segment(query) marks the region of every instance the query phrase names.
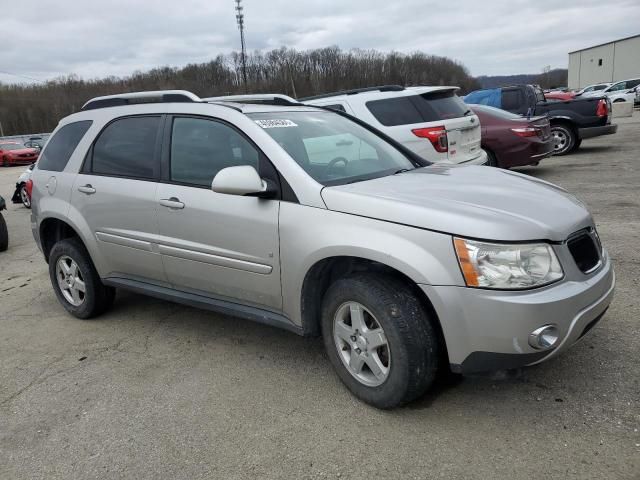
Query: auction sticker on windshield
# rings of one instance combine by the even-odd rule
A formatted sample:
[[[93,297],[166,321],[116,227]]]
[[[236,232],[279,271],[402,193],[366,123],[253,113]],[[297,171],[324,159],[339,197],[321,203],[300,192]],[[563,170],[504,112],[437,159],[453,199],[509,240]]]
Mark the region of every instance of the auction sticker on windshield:
[[[254,120],[258,125],[265,129],[272,128],[278,128],[295,127],[299,126],[291,120],[281,119],[272,119],[270,120]]]

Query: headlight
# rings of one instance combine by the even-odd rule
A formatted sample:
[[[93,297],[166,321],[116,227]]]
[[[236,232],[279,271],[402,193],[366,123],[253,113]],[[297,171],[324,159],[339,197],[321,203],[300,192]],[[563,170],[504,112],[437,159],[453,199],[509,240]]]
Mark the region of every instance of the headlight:
[[[458,238],[454,238],[454,244],[459,263],[467,286],[500,289],[522,289],[536,287],[552,283],[563,277],[563,272],[557,258],[550,245],[544,243],[522,244],[498,244]]]

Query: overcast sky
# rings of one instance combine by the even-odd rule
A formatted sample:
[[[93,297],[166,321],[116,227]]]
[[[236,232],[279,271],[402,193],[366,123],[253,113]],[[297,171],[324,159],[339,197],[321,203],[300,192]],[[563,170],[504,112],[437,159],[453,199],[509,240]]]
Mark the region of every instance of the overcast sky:
[[[465,0],[451,1],[395,0],[244,0],[247,44],[249,50],[288,47],[306,49],[336,45],[344,49],[356,48],[408,52],[417,50],[450,57],[463,63],[474,76],[540,72],[544,66],[566,68],[569,51],[640,33],[640,0],[535,0],[523,1]],[[0,82],[30,82],[29,78],[44,80],[62,75],[75,74],[87,78],[115,75],[120,76],[164,65],[178,66],[204,61],[239,48],[233,0],[0,0]]]

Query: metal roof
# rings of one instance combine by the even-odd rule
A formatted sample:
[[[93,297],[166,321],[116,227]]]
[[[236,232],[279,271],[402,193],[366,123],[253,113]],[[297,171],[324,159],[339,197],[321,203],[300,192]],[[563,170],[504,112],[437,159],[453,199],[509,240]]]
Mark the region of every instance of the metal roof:
[[[636,34],[628,37],[626,37],[619,39],[610,41],[584,48],[572,51],[569,52],[569,54],[575,53],[595,48],[610,44],[617,43],[635,38],[640,37],[640,34]]]

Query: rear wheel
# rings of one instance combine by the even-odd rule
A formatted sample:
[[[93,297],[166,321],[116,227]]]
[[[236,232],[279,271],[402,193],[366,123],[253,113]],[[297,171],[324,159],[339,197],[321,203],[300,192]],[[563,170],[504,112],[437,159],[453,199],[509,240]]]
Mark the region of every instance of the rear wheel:
[[[553,154],[560,156],[569,153],[574,147],[576,140],[576,136],[573,130],[567,125],[563,123],[551,124],[551,133],[554,143],[554,150]]]
[[[360,274],[338,280],[329,288],[323,300],[322,329],[324,344],[332,364],[341,380],[353,394],[365,402],[379,408],[391,408],[407,403],[423,394],[434,381],[438,367],[438,337],[429,317],[419,301],[405,284],[392,277]]]
[[[20,189],[20,198],[24,206],[29,209],[31,208],[31,202],[30,198],[26,189],[26,185],[23,184]]]
[[[101,281],[86,249],[80,240],[76,238],[69,238],[56,243],[52,248],[49,259],[49,270],[51,282],[59,301],[67,311],[78,318],[87,319],[97,316],[107,310],[112,304],[115,297],[115,289],[104,285]]]
[[[3,216],[0,213],[0,252],[2,251],[6,251],[8,248],[8,239],[9,241],[7,226]]]

